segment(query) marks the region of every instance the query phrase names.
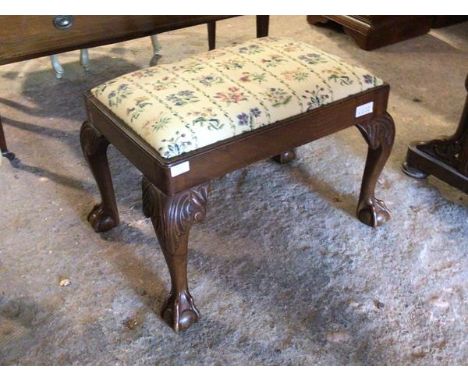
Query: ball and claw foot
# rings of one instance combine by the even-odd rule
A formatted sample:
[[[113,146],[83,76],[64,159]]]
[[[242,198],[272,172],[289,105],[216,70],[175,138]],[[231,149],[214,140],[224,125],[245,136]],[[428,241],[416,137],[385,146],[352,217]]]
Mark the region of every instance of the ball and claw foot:
[[[365,224],[374,228],[382,225],[386,223],[391,218],[391,214],[389,209],[388,209],[383,201],[373,197],[370,199],[365,200],[359,204],[357,214],[359,220]]]
[[[93,228],[95,232],[104,232],[108,231],[118,225],[118,221],[107,213],[104,209],[100,203],[93,208],[89,214],[87,219]]]
[[[272,159],[278,163],[281,164],[285,164],[289,163],[293,161],[297,158],[296,153],[297,152],[293,149],[291,150],[289,150],[282,153],[273,157]]]
[[[428,176],[428,174],[414,167],[412,167],[405,161],[402,165],[402,172],[409,176],[416,179],[426,179]]]
[[[192,297],[188,291],[184,291],[176,294],[172,292],[164,305],[161,314],[162,318],[171,326],[176,333],[187,330],[190,326],[198,321],[201,315],[195,305]]]

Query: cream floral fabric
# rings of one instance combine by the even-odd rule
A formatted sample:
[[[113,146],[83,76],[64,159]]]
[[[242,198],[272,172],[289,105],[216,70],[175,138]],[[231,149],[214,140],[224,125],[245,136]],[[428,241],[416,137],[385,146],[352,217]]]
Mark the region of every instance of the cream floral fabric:
[[[136,71],[122,76],[98,86],[92,90],[93,95],[160,153],[162,157],[171,158],[319,107],[381,84],[382,81],[364,69],[350,65],[338,58],[307,44],[290,39],[266,37],[249,41],[232,47],[215,50],[179,61],[173,64],[166,64]]]

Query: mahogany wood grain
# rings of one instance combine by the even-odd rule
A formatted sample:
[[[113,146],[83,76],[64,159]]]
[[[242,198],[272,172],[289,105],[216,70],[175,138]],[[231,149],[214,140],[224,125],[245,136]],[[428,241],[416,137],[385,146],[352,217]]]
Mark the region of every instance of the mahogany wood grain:
[[[308,16],[307,19],[310,24],[325,23],[329,21],[336,23],[342,26],[345,32],[355,40],[359,47],[365,50],[371,50],[425,34],[429,32],[433,20],[432,16],[358,16],[344,15],[336,16],[329,15],[325,16]]]
[[[175,16],[74,16],[72,26],[67,29],[59,30],[53,24],[54,16],[0,16],[0,65],[68,51],[115,43],[187,27],[229,18],[235,16],[196,15],[192,16],[179,15]]]

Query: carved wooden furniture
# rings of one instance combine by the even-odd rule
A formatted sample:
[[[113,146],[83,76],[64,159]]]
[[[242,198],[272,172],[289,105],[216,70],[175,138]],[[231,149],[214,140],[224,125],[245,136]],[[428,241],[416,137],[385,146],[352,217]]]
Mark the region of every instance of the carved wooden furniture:
[[[468,94],[467,96],[463,112],[457,129],[455,133],[452,137],[446,138],[445,137],[425,142],[415,142],[410,145],[407,152],[406,160],[403,165],[403,171],[410,176],[419,179],[424,179],[431,174],[466,193],[468,193]],[[468,75],[465,81],[465,87],[468,92]]]
[[[428,33],[431,27],[433,16],[358,16],[342,15],[340,16],[308,16],[307,19],[310,24],[326,23],[330,21],[341,25],[346,33],[353,38],[360,48],[367,50],[371,50],[421,35]]]
[[[163,16],[158,16],[4,16],[0,16],[0,65],[56,54],[73,50],[84,49],[152,35],[164,32],[201,24],[208,24],[210,50],[214,48],[215,38],[215,21],[230,18],[235,16],[195,15],[187,16],[183,15]],[[268,15],[257,16],[257,37],[268,35]],[[8,150],[2,125],[0,119],[0,148],[2,155],[11,160],[14,158],[14,154]]]
[[[389,86],[365,70],[348,64],[309,45],[288,39],[262,38],[228,48],[214,50],[173,64],[160,65],[130,73],[96,87],[84,97],[89,119],[82,125],[81,142],[83,152],[97,183],[102,199],[90,212],[88,220],[96,232],[108,231],[120,222],[106,152],[108,145],[112,144],[142,172],[143,211],[146,217],[150,217],[169,268],[172,285],[170,294],[162,310],[162,316],[177,331],[184,330],[199,319],[199,312],[188,289],[187,272],[188,236],[193,223],[202,221],[205,216],[210,181],[232,171],[270,157],[283,164],[295,158],[294,148],[353,125],[357,126],[369,146],[357,209],[358,219],[372,227],[380,226],[391,217],[385,203],[374,196],[376,183],[390,153],[394,139],[394,123],[387,111]]]
[[[437,15],[433,17],[431,28],[441,28],[449,26],[455,24],[463,22],[468,21],[468,16],[464,15]]]

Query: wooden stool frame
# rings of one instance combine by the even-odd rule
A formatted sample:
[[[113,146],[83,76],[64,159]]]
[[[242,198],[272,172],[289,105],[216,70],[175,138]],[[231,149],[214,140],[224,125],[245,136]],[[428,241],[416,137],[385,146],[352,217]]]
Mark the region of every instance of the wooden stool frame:
[[[199,312],[188,289],[187,272],[187,259],[189,231],[193,223],[204,219],[210,181],[223,175],[261,160],[272,158],[281,163],[287,163],[295,158],[295,148],[353,125],[357,126],[368,145],[368,151],[357,209],[357,217],[364,223],[373,227],[381,225],[391,217],[383,201],[375,198],[374,192],[377,180],[391,152],[395,131],[393,120],[387,112],[389,86],[385,84],[307,112],[170,159],[165,159],[154,149],[89,93],[84,96],[89,119],[83,124],[80,137],[83,152],[97,183],[101,196],[101,202],[93,208],[87,218],[96,232],[108,231],[120,222],[106,153],[108,145],[112,144],[143,173],[142,189],[144,214],[151,219],[169,269],[172,285],[170,295],[162,310],[163,318],[177,331],[184,330],[199,319]],[[356,118],[356,107],[373,102],[373,112]]]

